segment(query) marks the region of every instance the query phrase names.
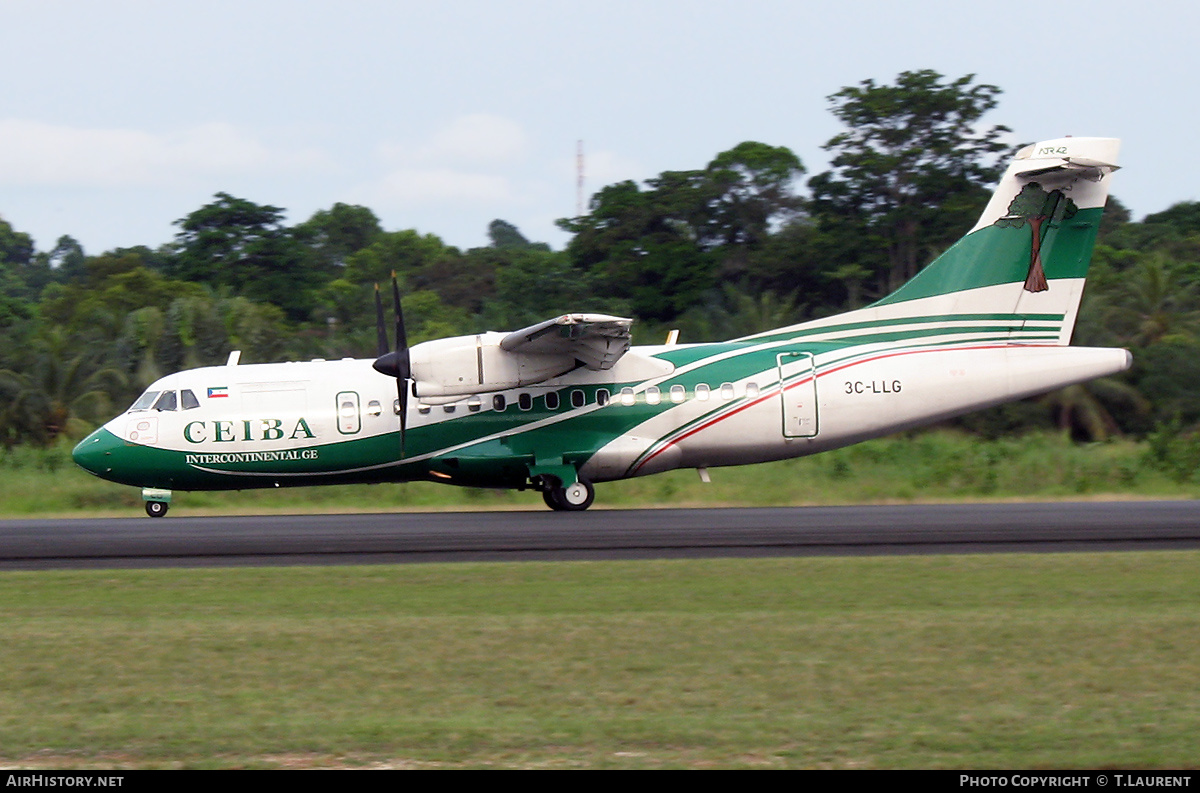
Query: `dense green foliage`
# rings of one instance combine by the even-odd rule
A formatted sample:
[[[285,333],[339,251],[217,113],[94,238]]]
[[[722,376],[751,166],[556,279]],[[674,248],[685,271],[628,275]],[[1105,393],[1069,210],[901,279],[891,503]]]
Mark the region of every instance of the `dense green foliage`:
[[[804,165],[788,148],[749,140],[717,154],[703,167],[605,186],[592,197],[587,215],[559,221],[573,236],[563,251],[527,239],[513,224],[498,219],[488,226],[489,246],[464,251],[412,229],[386,231],[370,208],[337,204],[292,227],[284,222],[286,210],[222,193],[181,220],[174,241],[154,250],[143,246],[89,254],[69,235],[39,252],[29,235],[0,220],[0,445],[47,444],[62,436],[74,438],[118,410],[158,376],[181,368],[220,363],[235,348],[246,362],[371,355],[375,349],[372,287],[398,273],[411,342],[469,332],[512,329],[567,311],[599,311],[636,317],[635,342],[656,342],[668,328],[680,328],[684,342],[726,339],[853,308],[883,296],[926,264],[971,226],[1009,149],[999,141],[1005,127],[980,121],[997,106],[1000,88],[925,70],[902,73],[891,86],[868,80],[830,95],[830,110],[846,129],[827,142],[832,167],[803,184]],[[963,419],[959,425],[990,437],[1025,429],[1058,427],[1082,440],[1125,434],[1172,439],[1155,447],[1168,468],[1200,421],[1200,401],[1193,388],[1200,366],[1200,203],[1184,202],[1135,223],[1119,201],[1110,199],[1076,336],[1077,343],[1127,346],[1135,352],[1131,373]]]

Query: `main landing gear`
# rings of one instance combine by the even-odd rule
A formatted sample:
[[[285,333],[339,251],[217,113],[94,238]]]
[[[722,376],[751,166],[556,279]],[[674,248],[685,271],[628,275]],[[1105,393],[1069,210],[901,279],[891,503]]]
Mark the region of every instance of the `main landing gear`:
[[[564,487],[559,480],[547,478],[542,487],[542,494],[544,502],[552,509],[558,511],[583,511],[592,505],[595,497],[594,485],[582,478],[572,484]]]
[[[148,516],[156,518],[165,516],[169,507],[168,503],[161,501],[145,501],[145,510]]]

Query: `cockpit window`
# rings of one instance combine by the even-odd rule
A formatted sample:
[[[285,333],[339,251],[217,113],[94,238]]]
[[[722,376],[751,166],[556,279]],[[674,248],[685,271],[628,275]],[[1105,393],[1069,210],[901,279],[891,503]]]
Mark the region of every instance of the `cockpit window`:
[[[189,389],[183,389],[180,393],[181,402],[183,410],[188,410],[200,407],[199,401],[193,392]]]
[[[177,410],[177,397],[175,391],[164,391],[154,404],[153,409],[160,411],[173,411]]]
[[[153,405],[160,392],[156,391],[147,391],[130,407],[129,411],[148,410]]]

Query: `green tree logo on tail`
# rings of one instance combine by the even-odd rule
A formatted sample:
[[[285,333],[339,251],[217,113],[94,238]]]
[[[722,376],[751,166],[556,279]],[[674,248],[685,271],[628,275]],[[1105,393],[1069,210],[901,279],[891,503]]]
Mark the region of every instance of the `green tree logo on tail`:
[[[1028,223],[1032,234],[1031,259],[1024,289],[1031,292],[1047,291],[1049,287],[1042,263],[1041,250],[1043,235],[1042,229],[1045,222],[1059,223],[1074,216],[1078,211],[1077,205],[1060,190],[1046,191],[1038,182],[1030,182],[1024,186],[1008,207],[1006,216],[996,221],[994,225],[999,227],[1018,228]]]

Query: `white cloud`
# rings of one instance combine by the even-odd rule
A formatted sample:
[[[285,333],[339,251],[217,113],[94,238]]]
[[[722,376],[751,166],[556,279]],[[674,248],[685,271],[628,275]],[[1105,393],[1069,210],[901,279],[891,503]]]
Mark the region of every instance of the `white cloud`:
[[[485,114],[473,114],[458,118],[445,128],[440,130],[424,152],[424,156],[435,161],[463,161],[494,165],[508,164],[524,157],[527,146],[525,133],[517,123],[502,117]]]
[[[458,117],[423,140],[382,143],[376,152],[387,169],[383,175],[356,191],[367,200],[397,207],[414,208],[426,203],[468,203],[476,205],[514,202],[516,195],[510,173],[524,158],[528,149],[528,140],[520,125],[509,119],[490,114],[478,113]]]
[[[512,200],[512,192],[508,180],[500,175],[459,171],[446,168],[401,168],[391,172],[365,191],[376,199],[392,204],[415,206],[427,201],[442,202],[468,202],[473,203],[504,202]]]
[[[124,128],[97,129],[73,127],[19,119],[0,120],[0,184],[90,187],[165,186],[203,175],[255,172],[277,172],[328,166],[325,156],[313,149],[274,149],[228,124],[210,123],[164,134]]]
[[[585,142],[584,161],[584,176],[589,195],[604,186],[627,180],[639,181],[647,177],[645,169],[633,160],[607,150],[587,151]],[[571,171],[575,171],[576,163],[571,161]]]
[[[514,163],[523,157],[527,149],[527,138],[520,125],[509,119],[494,115],[481,113],[461,116],[435,132],[428,140],[417,143],[385,143],[380,146],[380,154],[386,162],[403,165],[419,164],[496,167]]]

